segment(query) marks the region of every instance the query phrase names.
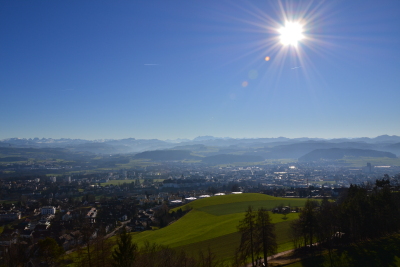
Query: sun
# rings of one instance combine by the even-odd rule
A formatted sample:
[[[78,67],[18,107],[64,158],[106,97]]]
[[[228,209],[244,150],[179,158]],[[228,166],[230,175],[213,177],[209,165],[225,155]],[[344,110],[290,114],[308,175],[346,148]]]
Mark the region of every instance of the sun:
[[[303,27],[297,22],[292,22],[286,21],[285,26],[278,30],[280,34],[280,40],[282,44],[286,46],[287,45],[297,46],[298,42],[304,38],[303,31]]]

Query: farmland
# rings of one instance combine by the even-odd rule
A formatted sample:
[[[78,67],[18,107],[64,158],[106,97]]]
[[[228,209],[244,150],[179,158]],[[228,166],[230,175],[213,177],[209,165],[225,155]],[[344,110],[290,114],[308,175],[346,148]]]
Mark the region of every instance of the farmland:
[[[118,179],[116,180],[110,180],[107,182],[101,183],[101,186],[114,185],[122,185],[124,183],[132,183],[136,181],[134,180],[128,180],[122,179]],[[160,182],[164,181],[164,179],[153,179],[153,182]],[[142,183],[146,180],[144,179],[139,179],[140,183]]]
[[[199,250],[211,248],[219,259],[227,260],[232,257],[235,249],[239,245],[240,235],[237,231],[237,226],[244,216],[244,212],[250,204],[256,209],[262,207],[270,209],[278,205],[303,206],[307,199],[296,199],[280,198],[259,194],[241,194],[239,195],[233,195],[219,196],[201,199],[189,203],[182,207],[182,209],[192,208],[190,212],[174,223],[162,229],[151,231],[146,231],[139,234],[135,234],[133,238],[139,245],[147,241],[183,250],[196,254]],[[292,245],[289,238],[288,233],[290,221],[298,218],[298,213],[290,213],[285,217],[281,214],[271,214],[272,223],[275,223],[279,247],[278,251],[290,250]]]

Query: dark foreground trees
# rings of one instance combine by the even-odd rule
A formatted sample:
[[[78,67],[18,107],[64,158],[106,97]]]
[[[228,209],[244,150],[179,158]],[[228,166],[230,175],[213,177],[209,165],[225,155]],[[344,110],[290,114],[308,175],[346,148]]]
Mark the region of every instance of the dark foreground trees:
[[[356,243],[362,241],[366,241],[388,235],[400,231],[400,193],[387,179],[377,180],[375,186],[363,186],[351,185],[347,192],[343,195],[335,202],[331,202],[325,199],[321,202],[308,200],[304,208],[302,209],[298,220],[294,221],[291,226],[292,230],[294,243],[297,248],[304,247],[312,250],[317,246],[327,248],[330,256],[333,248],[345,244]]]
[[[267,257],[276,253],[277,249],[277,244],[276,240],[275,227],[273,223],[272,225],[271,219],[267,210],[263,208],[258,210],[256,218],[256,235],[257,239],[260,244],[260,248],[263,256],[266,267],[268,262]]]
[[[48,267],[49,266],[55,266],[57,263],[60,257],[63,253],[64,252],[62,247],[60,247],[54,239],[48,237],[46,238],[38,241],[38,256],[41,261],[46,263]]]
[[[148,242],[145,242],[139,245],[134,241],[134,235],[127,233],[125,227],[118,235],[115,242],[110,239],[105,239],[101,237],[92,240],[90,253],[92,255],[90,263],[89,262],[86,248],[75,251],[81,254],[73,257],[74,266],[108,267],[115,266],[122,266],[135,267],[139,266],[154,267],[218,267],[231,266],[217,259],[217,255],[209,248],[206,247],[197,252],[189,253],[181,249],[172,249],[168,247]]]
[[[304,247],[312,247],[313,243],[315,243],[318,231],[318,227],[317,214],[316,210],[319,205],[318,201],[307,200],[306,204],[299,215],[299,219],[293,222],[291,226],[292,230],[292,236],[295,248]]]
[[[138,249],[137,245],[132,242],[132,236],[127,233],[125,228],[124,227],[122,233],[118,236],[117,240],[117,244],[112,254],[113,264],[111,264],[115,267],[130,267],[134,266],[135,260],[137,257],[137,249]]]
[[[200,251],[198,255],[188,255],[185,251],[181,250],[172,249],[168,247],[147,242],[139,246],[133,241],[131,233],[127,233],[124,228],[117,237],[116,245],[112,248],[107,245],[111,244],[106,242],[106,246],[102,246],[102,253],[107,254],[107,249],[109,249],[109,259],[104,261],[93,261],[94,265],[92,266],[107,267],[111,266],[126,267],[146,266],[149,267],[173,267],[177,266],[184,267],[222,267],[225,265],[216,259],[216,255],[209,249],[204,251]],[[97,241],[92,244],[92,248],[94,249],[98,246]]]
[[[247,262],[248,258],[251,258],[253,267],[256,264],[254,259],[258,259],[262,255],[265,263],[267,266],[267,256],[275,253],[277,249],[275,230],[274,226],[271,221],[268,211],[262,208],[255,212],[250,205],[245,213],[245,217],[239,224],[238,229],[241,234],[241,241],[238,250],[238,262],[243,264]]]
[[[244,218],[239,224],[238,229],[241,234],[241,239],[239,249],[238,251],[240,255],[240,261],[244,263],[246,262],[247,258],[251,257],[252,266],[255,267],[254,259],[256,257],[255,253],[257,249],[257,245],[255,241],[255,214],[252,207],[249,206],[245,214]]]

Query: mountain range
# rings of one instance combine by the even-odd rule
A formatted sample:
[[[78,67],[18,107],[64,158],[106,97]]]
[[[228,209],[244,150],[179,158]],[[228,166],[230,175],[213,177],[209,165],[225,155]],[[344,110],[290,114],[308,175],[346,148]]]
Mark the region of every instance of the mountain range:
[[[288,138],[284,137],[272,138],[221,138],[210,136],[203,136],[197,137],[192,140],[185,139],[169,140],[127,138],[118,140],[111,139],[103,140],[98,140],[38,138],[29,139],[13,138],[5,139],[0,141],[0,147],[7,148],[29,148],[44,149],[59,148],[71,152],[85,152],[97,154],[136,154],[135,158],[149,158],[153,160],[174,160],[203,158],[205,162],[209,161],[227,162],[241,160],[255,160],[288,158],[305,160],[317,157],[328,158],[335,158],[341,155],[348,156],[393,157],[400,156],[400,136],[383,135],[373,138],[364,137],[358,138],[323,139],[319,138]],[[311,152],[315,154],[305,156]],[[212,157],[207,159],[203,157]]]

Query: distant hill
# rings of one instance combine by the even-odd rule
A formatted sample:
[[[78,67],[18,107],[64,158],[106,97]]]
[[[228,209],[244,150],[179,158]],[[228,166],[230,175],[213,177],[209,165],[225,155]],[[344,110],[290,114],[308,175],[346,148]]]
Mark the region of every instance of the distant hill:
[[[30,159],[23,157],[0,157],[0,162],[11,162],[22,161],[26,161]]]
[[[99,142],[95,142],[93,143],[87,143],[75,145],[76,146],[67,147],[69,150],[77,152],[77,151],[81,151],[94,153],[99,154],[109,154],[124,153],[129,152],[129,148],[125,146],[121,145],[113,145],[115,146],[105,143]]]
[[[141,139],[129,138],[116,140],[112,139],[93,140],[73,139],[63,138],[59,139],[45,138],[31,138],[27,139],[23,138],[11,138],[0,140],[0,147],[39,148],[66,148],[73,152],[89,152],[99,154],[137,153],[147,151],[166,150],[171,149],[207,152],[201,156],[210,156],[213,154],[241,154],[257,156],[261,156],[265,159],[292,158],[298,158],[316,149],[341,148],[371,149],[385,151],[400,154],[400,150],[396,147],[395,143],[400,143],[400,136],[382,135],[374,138],[363,137],[359,138],[346,138],[332,139],[310,138],[306,137],[300,138],[288,138],[284,137],[270,138],[237,138],[205,136],[201,136],[197,137],[192,140],[184,139],[179,139],[166,141],[155,139]]]
[[[350,149],[332,148],[330,149],[318,149],[308,153],[305,155],[299,158],[299,161],[308,161],[331,160],[336,160],[344,158],[345,156],[352,157],[381,157],[396,158],[395,154],[388,152],[380,151],[365,149]]]
[[[383,135],[370,139],[373,140],[375,142],[383,143],[387,143],[400,142],[400,137],[395,135],[391,136],[387,135]]]
[[[198,151],[206,150],[208,148],[205,145],[201,144],[195,144],[193,145],[183,145],[174,147],[173,149],[179,150],[183,150]]]
[[[147,151],[140,153],[137,154],[133,157],[136,159],[149,159],[157,161],[163,161],[178,160],[192,159],[196,159],[200,158],[192,155],[191,156],[191,151],[185,150],[157,150],[155,151]]]
[[[223,138],[219,138],[212,136],[199,136],[195,138],[194,137],[193,141],[205,141],[210,140],[221,139]]]
[[[391,144],[384,147],[383,146],[383,150],[388,151],[394,153],[398,156],[400,156],[400,143],[394,143],[396,144]]]
[[[219,155],[215,155],[206,157],[201,160],[205,163],[212,164],[228,164],[240,162],[257,162],[264,161],[263,157],[259,156],[247,155],[237,155],[225,154],[221,154]]]
[[[3,158],[3,162],[8,160],[17,161],[22,161],[26,158],[41,159],[58,159],[73,160],[77,160],[88,157],[89,158],[93,157],[94,154],[90,153],[82,153],[84,152],[76,153],[70,151],[70,150],[62,148],[30,148],[8,147],[0,147],[0,157]],[[12,160],[13,157],[16,160]]]
[[[266,145],[262,148],[254,149],[250,151],[245,152],[244,154],[249,155],[257,155],[261,156],[265,159],[275,159],[290,158],[295,159],[300,157],[304,155],[317,149],[329,149],[333,148],[348,149],[365,149],[390,152],[396,153],[396,147],[390,147],[386,144],[375,144],[363,142],[356,142],[347,140],[346,142],[333,142],[325,140],[321,140],[317,141],[313,140],[309,140],[301,142],[289,144],[277,144],[273,146],[269,145]]]

